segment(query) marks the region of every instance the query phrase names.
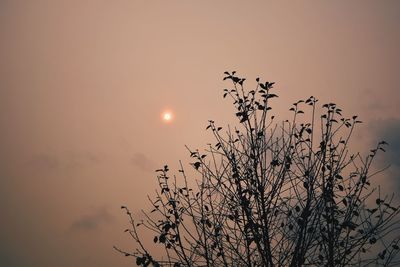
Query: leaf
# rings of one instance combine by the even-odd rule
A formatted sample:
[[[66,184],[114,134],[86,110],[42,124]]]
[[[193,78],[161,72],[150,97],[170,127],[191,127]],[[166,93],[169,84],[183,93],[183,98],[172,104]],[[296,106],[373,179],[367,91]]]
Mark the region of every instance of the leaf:
[[[335,178],[342,180],[343,178],[341,175],[337,174],[336,173]]]
[[[303,183],[304,188],[308,189],[309,187],[308,183],[306,182]]]
[[[193,164],[194,167],[197,171],[201,165],[201,162],[196,162],[194,163]]]
[[[278,97],[278,95],[274,94],[268,94],[267,97],[267,99],[271,98]]]
[[[247,114],[244,114],[241,120],[240,119],[240,123],[242,123],[248,120],[248,118]]]
[[[136,265],[140,266],[143,262],[144,264],[144,259],[141,257],[137,257],[136,260]]]
[[[366,210],[372,214],[374,213],[379,209],[376,208],[374,209],[370,210],[372,209],[368,209]]]
[[[165,243],[166,242],[166,238],[165,234],[161,234],[159,238],[159,242],[161,243]]]

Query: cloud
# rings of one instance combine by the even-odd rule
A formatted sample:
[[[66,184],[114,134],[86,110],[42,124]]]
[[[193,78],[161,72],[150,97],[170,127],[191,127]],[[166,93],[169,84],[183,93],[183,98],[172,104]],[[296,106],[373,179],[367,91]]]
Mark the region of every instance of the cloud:
[[[132,161],[133,165],[137,167],[143,171],[149,172],[153,172],[156,169],[155,164],[154,162],[145,155],[142,153],[137,153],[132,157]]]
[[[59,158],[53,155],[47,154],[39,154],[34,156],[29,160],[28,164],[35,167],[43,169],[59,169],[61,164]]]
[[[56,155],[58,154],[44,153],[37,154],[33,156],[28,160],[27,165],[33,168],[33,169],[41,171],[46,170],[61,170],[65,171],[78,170],[83,168],[89,165],[98,163],[100,160],[98,156],[94,154],[90,153],[74,153],[67,153]]]
[[[386,162],[397,167],[400,167],[400,119],[387,119],[383,120],[376,120],[371,123],[374,134],[378,141],[383,140],[390,144],[386,148],[386,152],[383,156]]]
[[[374,139],[374,146],[378,142],[382,140],[386,141],[389,145],[385,147],[386,153],[380,153],[377,163],[382,167],[390,166],[389,170],[385,172],[389,176],[390,182],[394,183],[397,188],[400,189],[400,119],[393,119],[388,119],[376,120],[371,122],[370,127]]]
[[[70,230],[75,231],[88,231],[97,229],[100,225],[104,224],[108,224],[114,221],[114,217],[107,211],[108,210],[104,207],[98,209],[91,213],[83,215],[71,224],[70,229]]]
[[[0,262],[1,266],[10,266],[17,267],[28,266],[32,263],[25,257],[21,257],[20,253],[20,249],[5,242],[3,243],[0,242]]]

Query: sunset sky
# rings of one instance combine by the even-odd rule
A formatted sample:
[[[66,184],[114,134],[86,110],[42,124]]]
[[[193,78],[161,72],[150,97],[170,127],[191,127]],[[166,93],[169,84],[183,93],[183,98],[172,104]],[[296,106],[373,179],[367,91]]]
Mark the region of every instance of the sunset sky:
[[[222,90],[230,84],[222,80],[224,71],[234,70],[247,79],[248,89],[256,84],[255,77],[276,82],[276,93],[280,96],[273,104],[274,111],[279,119],[286,119],[292,102],[315,95],[321,102],[336,102],[348,117],[356,113],[364,123],[355,134],[355,147],[362,150],[384,138],[390,145],[388,152],[380,158],[379,164],[392,164],[391,168],[381,179],[382,185],[395,191],[400,191],[400,113],[400,1],[123,1],[61,1],[50,0],[24,1],[0,0],[0,266],[53,266],[135,266],[133,260],[121,256],[111,248],[115,245],[129,249],[134,245],[123,232],[129,223],[119,207],[126,204],[137,214],[148,205],[146,195],[153,195],[157,185],[154,170],[167,163],[175,171],[180,159],[186,164],[190,161],[185,146],[202,149],[214,139],[205,129],[210,118],[223,126],[237,122],[230,102],[222,99]],[[168,110],[172,120],[162,120]]]

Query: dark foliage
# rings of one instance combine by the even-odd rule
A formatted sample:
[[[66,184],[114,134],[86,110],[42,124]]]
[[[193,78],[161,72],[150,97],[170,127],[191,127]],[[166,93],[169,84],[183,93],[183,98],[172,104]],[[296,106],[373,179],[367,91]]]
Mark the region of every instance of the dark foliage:
[[[317,108],[317,99],[313,97],[296,102],[290,109],[293,113],[292,119],[276,124],[272,115],[270,101],[278,96],[272,93],[274,82],[261,83],[258,78],[256,89],[246,92],[243,87],[245,79],[235,76],[235,72],[225,72],[225,80],[232,81],[232,88],[224,90],[224,97],[232,98],[239,124],[237,128],[224,130],[210,120],[207,129],[212,132],[216,143],[209,146],[205,153],[189,150],[198,179],[190,179],[181,164],[178,177],[170,176],[168,166],[157,170],[160,191],[152,201],[153,210],[144,214],[145,220],[135,221],[128,208],[122,207],[130,218],[130,228],[126,230],[138,244],[135,252],[126,252],[116,248],[119,252],[136,258],[136,264],[144,266],[335,266],[397,265],[395,254],[399,248],[399,207],[392,204],[392,197],[381,196],[379,188],[371,186],[371,180],[379,171],[372,172],[372,164],[378,152],[384,151],[385,141],[380,142],[365,156],[349,152],[349,143],[354,130],[359,121],[356,116],[346,118],[342,116],[342,110],[332,103],[322,105],[321,109]],[[165,248],[165,255],[155,257],[145,245],[138,233],[139,226],[151,232],[154,237],[153,242]],[[307,110],[311,113],[307,122],[303,113]]]

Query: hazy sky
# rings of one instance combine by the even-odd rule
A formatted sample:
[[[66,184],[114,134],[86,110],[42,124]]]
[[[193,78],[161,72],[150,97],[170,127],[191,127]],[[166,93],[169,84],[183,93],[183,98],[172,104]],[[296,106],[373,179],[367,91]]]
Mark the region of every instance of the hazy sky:
[[[131,248],[133,243],[122,233],[128,222],[119,207],[124,203],[137,212],[146,204],[146,194],[152,194],[157,184],[153,170],[167,163],[176,169],[179,160],[189,161],[184,145],[201,148],[213,139],[204,130],[211,118],[224,125],[235,121],[230,103],[222,100],[222,89],[229,85],[222,80],[224,70],[235,70],[248,79],[248,87],[254,86],[256,77],[277,82],[276,91],[280,96],[273,109],[283,120],[291,102],[314,95],[322,102],[332,101],[339,104],[348,115],[358,114],[365,123],[356,135],[362,146],[385,137],[392,145],[382,162],[392,162],[391,180],[384,180],[386,185],[400,185],[396,170],[400,170],[400,116],[399,112],[400,56],[400,1],[115,1],[14,1],[0,0],[0,266],[131,266],[135,264],[111,250],[113,245]],[[173,111],[176,119],[167,125],[160,120],[160,114],[165,108]]]

